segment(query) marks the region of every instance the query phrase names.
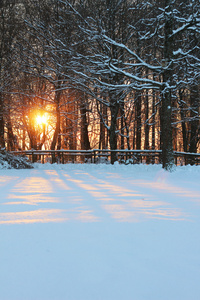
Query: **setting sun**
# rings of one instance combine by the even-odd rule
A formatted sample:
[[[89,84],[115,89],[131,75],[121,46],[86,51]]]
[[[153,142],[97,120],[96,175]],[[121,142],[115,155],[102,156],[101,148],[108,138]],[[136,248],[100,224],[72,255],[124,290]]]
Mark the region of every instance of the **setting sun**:
[[[36,118],[36,122],[38,125],[42,125],[47,123],[47,116],[45,115],[38,115]]]

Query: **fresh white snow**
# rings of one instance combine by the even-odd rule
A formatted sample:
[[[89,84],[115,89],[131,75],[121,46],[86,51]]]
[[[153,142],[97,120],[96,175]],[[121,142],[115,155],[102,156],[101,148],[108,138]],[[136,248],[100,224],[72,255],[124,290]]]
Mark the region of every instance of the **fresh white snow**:
[[[36,164],[35,169],[25,170],[0,170],[0,300],[196,300],[200,299],[200,172],[200,166],[177,167],[174,172],[170,173],[163,170],[160,165],[118,165],[92,164],[42,165]]]

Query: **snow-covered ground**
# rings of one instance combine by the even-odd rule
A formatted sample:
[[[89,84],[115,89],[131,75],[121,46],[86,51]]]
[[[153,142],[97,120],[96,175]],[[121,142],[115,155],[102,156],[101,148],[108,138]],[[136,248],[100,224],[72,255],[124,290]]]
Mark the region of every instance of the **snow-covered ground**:
[[[136,165],[132,166],[114,165],[36,165],[36,169],[26,170],[0,170],[0,300],[200,300],[200,166],[177,167],[173,173],[164,172],[159,165],[152,166]]]

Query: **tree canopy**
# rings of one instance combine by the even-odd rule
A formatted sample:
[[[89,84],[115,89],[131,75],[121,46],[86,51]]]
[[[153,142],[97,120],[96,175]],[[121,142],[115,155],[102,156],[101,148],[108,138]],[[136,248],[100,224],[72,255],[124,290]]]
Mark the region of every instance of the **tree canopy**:
[[[174,150],[196,153],[200,150],[200,71],[200,5],[199,0],[176,1],[172,0],[159,1],[123,0],[68,0],[41,0],[29,1],[22,0],[18,1],[1,1],[0,12],[0,147],[9,150],[24,149],[90,149],[94,148],[105,149],[162,149],[162,165],[166,170],[171,168],[174,160],[173,155]],[[116,157],[114,151],[111,158],[111,163],[115,163]]]

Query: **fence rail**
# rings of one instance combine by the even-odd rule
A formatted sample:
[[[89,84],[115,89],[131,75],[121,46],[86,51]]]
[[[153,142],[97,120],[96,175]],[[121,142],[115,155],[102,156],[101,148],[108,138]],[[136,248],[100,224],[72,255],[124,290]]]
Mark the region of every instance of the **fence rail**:
[[[88,162],[93,163],[106,162],[110,162],[111,153],[116,153],[117,160],[121,163],[127,164],[132,163],[160,163],[162,150],[107,150],[93,149],[91,150],[37,150],[15,151],[9,152],[16,155],[22,155],[26,156],[33,162],[39,162],[43,163],[47,162],[54,163],[62,163],[62,164],[71,162],[73,163]],[[200,164],[200,153],[194,153],[182,152],[174,151],[174,161],[176,165],[196,164],[196,165]]]

